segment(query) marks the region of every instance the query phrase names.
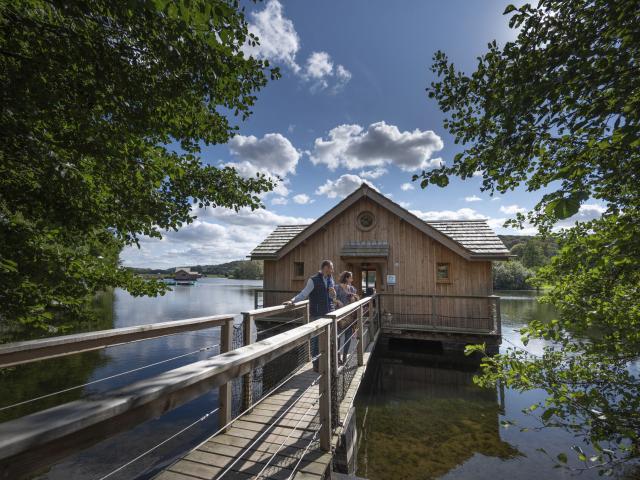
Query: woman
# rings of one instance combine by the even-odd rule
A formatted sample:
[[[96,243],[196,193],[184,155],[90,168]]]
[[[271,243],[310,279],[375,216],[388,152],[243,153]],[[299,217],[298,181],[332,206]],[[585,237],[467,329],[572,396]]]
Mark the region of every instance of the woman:
[[[339,278],[339,284],[335,287],[338,307],[342,307],[358,300],[359,298],[356,289],[352,284],[353,280],[353,272],[343,271]],[[347,318],[350,326],[343,330],[340,335],[342,345],[341,349],[341,356],[340,363],[344,363],[345,359],[348,354],[352,336],[353,334],[353,325],[351,325],[353,318]]]

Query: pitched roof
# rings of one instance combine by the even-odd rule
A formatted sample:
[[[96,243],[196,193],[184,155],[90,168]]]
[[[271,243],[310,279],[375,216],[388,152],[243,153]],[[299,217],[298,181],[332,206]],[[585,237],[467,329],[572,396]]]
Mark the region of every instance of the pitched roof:
[[[279,225],[268,237],[251,252],[250,256],[253,258],[257,258],[270,257],[276,254],[284,246],[298,234],[308,227],[308,225]]]
[[[337,205],[310,225],[279,226],[259,245],[250,254],[251,259],[277,259],[282,257],[305,239],[312,235],[362,197],[366,197],[378,203],[431,237],[448,247],[465,258],[472,260],[506,259],[510,257],[509,251],[502,242],[484,220],[454,220],[424,221],[368,186],[364,184]]]
[[[501,240],[489,226],[485,220],[440,220],[438,221],[429,221],[425,222],[461,245],[468,250],[474,255],[509,256],[510,252]]]

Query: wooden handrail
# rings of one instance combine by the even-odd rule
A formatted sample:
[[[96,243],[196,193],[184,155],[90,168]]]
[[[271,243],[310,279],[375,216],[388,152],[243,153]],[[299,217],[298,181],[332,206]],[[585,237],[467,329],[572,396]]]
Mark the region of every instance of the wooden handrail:
[[[351,314],[355,312],[359,308],[364,305],[365,305],[374,300],[375,296],[368,296],[349,304],[342,307],[326,314],[327,317],[332,318],[340,319],[340,318]]]
[[[242,312],[243,317],[250,316],[254,319],[270,316],[276,313],[293,311],[299,309],[306,308],[309,302],[308,300],[304,300],[290,305],[278,305],[270,307],[261,308]]]
[[[149,324],[83,333],[26,341],[5,344],[0,346],[0,368],[99,349],[119,344],[133,342],[170,335],[220,326],[233,319],[234,315],[218,315],[212,316]]]
[[[114,391],[75,401],[0,424],[0,476],[7,479],[10,471],[26,461],[43,465],[51,462],[53,458],[60,458],[79,446],[86,448],[89,444],[98,442],[106,436],[126,429],[145,420],[158,416],[240,376],[297,347],[319,333],[328,335],[333,319],[323,318],[253,344],[223,354],[174,369]],[[323,361],[330,362],[327,356]]]

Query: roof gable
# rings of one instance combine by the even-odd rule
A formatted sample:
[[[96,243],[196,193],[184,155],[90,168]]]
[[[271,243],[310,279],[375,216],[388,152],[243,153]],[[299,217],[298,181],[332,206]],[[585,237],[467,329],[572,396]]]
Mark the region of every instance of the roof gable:
[[[449,220],[426,222],[363,183],[359,188],[330,210],[310,225],[279,226],[259,245],[250,254],[251,259],[277,259],[281,258],[292,250],[362,198],[367,198],[377,203],[409,223],[427,235],[460,255],[468,260],[507,259],[510,255],[509,251],[484,220],[456,221]]]

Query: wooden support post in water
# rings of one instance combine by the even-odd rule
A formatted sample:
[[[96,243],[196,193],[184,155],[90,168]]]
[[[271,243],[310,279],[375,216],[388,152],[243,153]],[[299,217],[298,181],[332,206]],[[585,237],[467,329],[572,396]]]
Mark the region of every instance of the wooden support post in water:
[[[223,383],[219,388],[219,425],[225,425],[231,421],[232,413],[232,387],[231,382]],[[233,319],[229,319],[221,328],[220,339],[220,354],[227,353],[233,349]]]
[[[437,320],[436,315],[436,297],[435,295],[431,295],[431,315],[432,325],[434,326],[437,324],[436,321]]]
[[[252,407],[253,399],[253,375],[252,371],[250,371],[243,376],[242,402],[241,411],[245,411]],[[251,335],[251,330],[252,318],[250,314],[244,313],[243,316],[243,346],[250,345],[252,340]]]
[[[490,297],[493,298],[495,309],[494,328],[495,332],[499,335],[501,335],[501,318],[500,301],[500,297],[495,295],[494,295]]]
[[[319,433],[320,437],[320,448],[327,452],[331,450],[332,423],[331,414],[331,374],[332,370],[330,337],[333,336],[333,328],[328,324],[318,336],[319,346],[319,371],[320,375],[319,384],[319,413],[320,429]],[[333,324],[335,327],[335,319]]]
[[[363,312],[364,306],[359,306],[357,314],[357,354],[358,366],[364,366],[364,346],[363,323]],[[371,318],[371,307],[372,303],[369,301],[369,318]]]

